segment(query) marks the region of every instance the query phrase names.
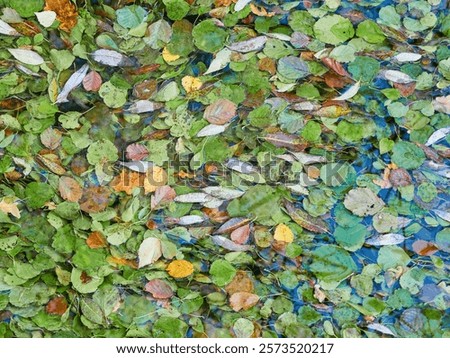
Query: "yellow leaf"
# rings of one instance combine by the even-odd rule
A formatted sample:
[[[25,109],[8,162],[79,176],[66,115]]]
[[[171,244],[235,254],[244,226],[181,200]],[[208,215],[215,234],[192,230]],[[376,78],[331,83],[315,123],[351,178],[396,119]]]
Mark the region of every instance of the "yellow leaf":
[[[118,192],[123,191],[130,195],[132,194],[133,189],[139,187],[143,187],[145,194],[155,192],[157,188],[165,185],[167,181],[167,174],[164,169],[160,167],[155,166],[150,168],[148,172],[144,173],[140,173],[132,171],[126,170],[122,170],[120,174],[114,178],[110,184],[113,189]]]
[[[293,242],[294,236],[293,232],[292,231],[287,225],[283,224],[279,224],[275,229],[274,238],[277,241],[287,242],[288,243]]]
[[[6,214],[10,214],[17,218],[20,218],[20,212],[17,206],[18,205],[13,199],[9,198],[3,198],[1,202],[0,203],[0,211],[1,211]]]
[[[186,92],[189,93],[199,90],[203,84],[198,78],[190,76],[186,76],[182,78],[182,85]]]
[[[192,274],[194,270],[193,264],[185,260],[174,260],[167,266],[166,270],[171,277],[178,278],[183,278],[188,276]]]
[[[169,63],[169,62],[173,62],[179,59],[180,57],[179,55],[175,55],[169,52],[169,50],[165,47],[162,52],[162,56],[165,61]]]

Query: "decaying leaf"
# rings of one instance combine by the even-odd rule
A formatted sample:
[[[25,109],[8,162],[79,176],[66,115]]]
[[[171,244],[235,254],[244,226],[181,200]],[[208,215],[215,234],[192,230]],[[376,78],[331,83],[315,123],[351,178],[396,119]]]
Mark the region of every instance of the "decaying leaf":
[[[216,244],[230,251],[236,251],[238,252],[251,250],[253,248],[249,245],[246,245],[238,244],[227,238],[223,236],[219,235],[213,235],[212,237],[212,241]]]
[[[103,248],[108,246],[107,242],[104,235],[100,232],[99,231],[95,231],[90,234],[86,240],[86,244],[92,249]]]
[[[150,237],[143,240],[139,248],[138,253],[139,263],[138,268],[141,268],[145,266],[150,265],[157,261],[161,257],[162,253],[161,240],[154,237]]]
[[[12,199],[8,198],[3,198],[0,202],[0,211],[1,211],[6,214],[10,214],[17,218],[21,217],[20,211],[18,207],[18,202],[16,202]]]
[[[365,216],[374,215],[382,209],[385,204],[373,191],[367,188],[359,188],[357,189],[353,189],[348,192],[345,197],[344,203],[345,207],[349,210],[354,214],[360,216]]]
[[[49,11],[53,11],[57,14],[57,18],[60,23],[59,28],[65,31],[70,32],[73,27],[77,24],[78,15],[75,4],[68,0],[46,0],[44,10]]]
[[[246,310],[254,306],[258,303],[259,299],[259,296],[253,293],[245,292],[236,292],[230,296],[230,305],[235,312],[237,312],[241,310]]]
[[[164,203],[172,202],[175,197],[176,197],[176,193],[174,189],[169,186],[165,185],[161,186],[156,189],[154,194],[151,198],[151,208],[152,210]]]
[[[236,114],[236,105],[229,100],[225,99],[220,99],[210,105],[205,109],[204,116],[205,119],[212,124],[218,125],[222,125],[230,121]]]
[[[329,233],[329,228],[327,223],[323,219],[313,217],[306,212],[300,209],[295,207],[294,205],[289,202],[285,202],[285,207],[289,215],[292,219],[296,223],[307,230],[318,233]]]
[[[274,240],[289,243],[293,241],[294,239],[294,235],[292,231],[287,225],[283,224],[279,224],[276,228],[274,234]]]
[[[144,290],[147,292],[151,293],[154,298],[159,299],[167,299],[173,296],[173,292],[171,288],[165,281],[158,279],[155,279],[151,280],[145,285]]]
[[[144,159],[148,156],[149,152],[146,146],[145,146],[141,144],[135,143],[127,146],[126,151],[126,158],[132,161],[140,161]]]
[[[73,202],[78,202],[81,198],[83,194],[82,188],[81,187],[76,180],[70,177],[61,177],[59,180],[59,191],[61,195],[62,198],[68,201]]]
[[[391,234],[387,234],[381,235],[367,239],[365,243],[371,245],[375,246],[394,245],[401,244],[406,238],[406,237],[400,234],[395,234],[389,233]]]

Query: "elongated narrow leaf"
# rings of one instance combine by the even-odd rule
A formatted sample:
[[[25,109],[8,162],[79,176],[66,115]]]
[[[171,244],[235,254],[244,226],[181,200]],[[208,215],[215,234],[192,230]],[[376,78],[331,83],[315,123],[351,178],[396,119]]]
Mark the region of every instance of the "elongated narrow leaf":
[[[56,104],[57,103],[69,102],[67,98],[71,91],[80,85],[85,77],[89,69],[89,65],[88,64],[84,64],[80,69],[73,73],[69,79],[68,79],[63,88],[59,94],[56,100]]]
[[[20,32],[19,34],[13,27],[12,28],[9,24],[2,20],[0,20],[0,34],[12,36],[20,36]]]
[[[44,63],[44,59],[37,53],[35,51],[24,49],[8,49],[8,50],[14,58],[21,62],[25,64],[32,65],[40,65]]]
[[[344,93],[339,96],[334,98],[333,100],[340,101],[344,101],[350,99],[355,96],[358,92],[360,88],[360,82],[358,81],[353,85],[348,88]]]

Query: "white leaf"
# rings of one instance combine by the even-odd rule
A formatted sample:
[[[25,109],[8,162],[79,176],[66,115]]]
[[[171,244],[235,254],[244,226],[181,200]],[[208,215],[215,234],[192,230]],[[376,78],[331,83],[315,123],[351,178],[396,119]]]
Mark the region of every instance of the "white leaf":
[[[227,46],[230,50],[242,53],[246,53],[255,51],[259,51],[264,48],[264,46],[267,40],[267,36],[260,36],[244,41],[234,43],[228,46]]]
[[[216,208],[220,207],[223,203],[224,201],[220,199],[216,198],[212,198],[212,199],[202,204],[204,207],[209,208]]]
[[[250,0],[238,0],[236,4],[235,5],[234,9],[235,11],[239,11],[241,10],[252,1]]]
[[[238,252],[246,251],[251,250],[252,246],[248,245],[243,245],[237,244],[229,239],[223,236],[219,235],[213,235],[212,237],[212,241],[216,244],[228,250]]]
[[[384,207],[385,203],[369,188],[357,188],[349,191],[346,195],[344,201],[344,206],[354,214],[361,217],[366,216],[373,215],[380,211]]]
[[[46,28],[51,26],[56,19],[57,14],[53,11],[44,11],[40,12],[35,12],[35,14],[37,18],[39,23]]]
[[[450,132],[450,127],[444,127],[446,128],[442,128],[436,131],[430,136],[425,144],[427,146],[429,146],[439,141],[447,136]]]
[[[196,136],[199,137],[203,137],[210,136],[222,133],[226,130],[229,125],[230,124],[225,125],[221,125],[211,124],[206,126],[199,131]]]
[[[0,34],[12,36],[20,36],[20,33],[19,33],[12,27],[7,23],[2,20],[0,20]]]
[[[125,59],[125,56],[120,53],[116,51],[103,49],[102,49],[94,51],[91,55],[93,59],[93,60],[101,64],[113,67],[119,66]]]
[[[211,63],[208,69],[204,74],[209,74],[220,70],[224,68],[230,63],[230,59],[232,51],[226,48],[223,49],[217,53],[214,59]]]
[[[302,164],[307,165],[317,163],[326,163],[327,159],[323,156],[321,156],[313,155],[301,152],[291,152],[292,155]]]
[[[422,55],[414,53],[408,52],[403,52],[405,53],[400,53],[395,56],[394,57],[395,60],[399,62],[413,62],[417,61],[421,59]]]
[[[370,323],[367,327],[370,329],[372,329],[381,333],[387,334],[392,336],[396,336],[389,328],[381,324],[377,323]]]
[[[349,99],[355,96],[358,92],[360,88],[360,82],[358,81],[353,85],[348,88],[344,93],[337,97],[332,100],[340,101],[344,101]]]
[[[149,161],[135,161],[125,162],[119,161],[119,164],[129,169],[129,170],[141,173],[147,173],[149,169],[153,167],[153,163]]]
[[[44,59],[37,53],[31,50],[23,49],[8,49],[8,50],[14,58],[23,63],[31,65],[40,65],[44,63]]]
[[[381,235],[371,238],[367,239],[365,243],[370,245],[377,246],[392,245],[396,245],[402,243],[406,238],[406,237],[400,234],[383,234],[385,235]]]
[[[36,77],[40,77],[39,74],[34,72],[28,68],[23,65],[19,63],[18,62],[15,66],[17,69],[26,74],[29,75]]]
[[[149,265],[155,262],[160,258],[162,254],[162,250],[161,243],[160,239],[153,237],[149,237],[142,242],[139,248],[138,253],[139,263],[138,267],[141,268],[145,266]]]
[[[186,226],[196,224],[202,222],[206,220],[201,216],[197,215],[188,215],[179,218],[178,223],[180,225]]]
[[[450,212],[441,210],[434,210],[434,213],[440,218],[446,221],[450,222]]]
[[[406,84],[410,83],[414,81],[410,76],[402,72],[394,70],[385,70],[383,74],[385,79],[395,83]]]
[[[143,113],[152,112],[159,109],[163,107],[164,106],[160,103],[154,102],[147,100],[139,100],[131,105],[128,110],[129,112],[137,114]]]
[[[302,195],[309,195],[309,191],[303,186],[299,184],[290,184],[286,185],[286,187],[287,189],[294,193]]]
[[[89,65],[88,64],[84,64],[81,68],[72,74],[65,84],[58,96],[55,103],[57,103],[68,102],[67,98],[71,91],[81,84],[89,69]]]
[[[436,111],[448,114],[450,114],[450,95],[446,96],[438,97],[436,97],[432,102],[433,107]]]
[[[320,106],[309,101],[304,101],[306,102],[301,102],[293,104],[289,107],[293,110],[298,111],[311,111],[316,110],[320,108]]]
[[[207,201],[211,199],[211,198],[208,194],[204,193],[191,193],[187,194],[183,194],[178,196],[174,199],[175,202],[188,203],[202,203]]]
[[[269,37],[277,39],[284,41],[291,41],[291,36],[286,35],[281,33],[265,33],[266,36]]]
[[[250,164],[245,162],[243,162],[235,158],[231,158],[224,164],[230,169],[236,171],[240,173],[247,174],[258,173],[257,169]]]
[[[202,189],[202,191],[214,197],[225,200],[231,200],[239,197],[243,195],[245,192],[238,190],[223,187],[217,186],[209,186],[211,187],[206,187]]]

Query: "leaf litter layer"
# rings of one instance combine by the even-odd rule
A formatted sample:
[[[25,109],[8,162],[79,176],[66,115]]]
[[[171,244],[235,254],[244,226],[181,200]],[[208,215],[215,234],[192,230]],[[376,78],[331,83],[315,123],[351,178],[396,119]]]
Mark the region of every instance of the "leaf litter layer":
[[[450,211],[449,198],[450,84],[450,17],[445,1],[339,1],[157,0],[138,1],[0,0],[0,337],[449,337],[449,296]]]

